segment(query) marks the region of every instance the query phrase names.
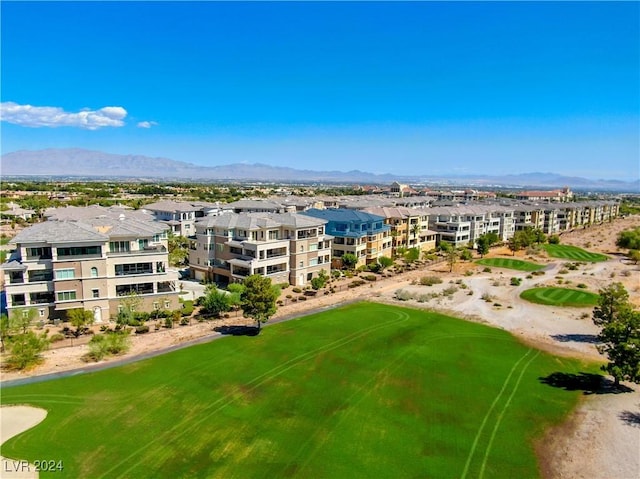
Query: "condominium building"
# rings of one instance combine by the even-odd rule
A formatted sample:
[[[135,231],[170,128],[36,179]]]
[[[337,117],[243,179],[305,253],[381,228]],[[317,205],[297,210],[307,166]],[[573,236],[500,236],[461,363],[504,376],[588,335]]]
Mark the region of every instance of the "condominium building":
[[[250,275],[257,274],[271,278],[273,283],[288,283],[299,286],[306,284],[323,270],[328,274],[330,270],[332,237],[326,234],[325,227],[326,221],[294,213],[264,213],[229,213],[216,217],[208,217],[196,222],[196,236],[191,242],[189,258],[189,265],[192,276],[197,279],[219,283],[238,282]]]
[[[327,224],[326,228],[328,233],[334,237],[333,242],[332,257],[339,258],[348,253],[354,254],[358,259],[358,266],[376,262],[382,256],[391,257],[393,252],[392,247],[391,227],[384,222],[384,217],[362,211],[346,209],[311,209],[300,214],[325,220]]]
[[[390,226],[391,230],[390,234],[392,238],[393,254],[396,255],[398,248],[412,248],[416,247],[422,251],[428,251],[436,247],[436,241],[437,233],[428,229],[429,219],[428,215],[425,209],[420,210],[411,208],[401,207],[372,207],[363,209],[363,211],[383,217],[386,224]]]
[[[165,200],[153,203],[144,206],[143,210],[152,213],[159,222],[167,224],[175,235],[188,237],[195,234],[195,221],[199,218],[213,214],[217,214],[222,211],[222,207],[217,204],[201,202],[191,202]]]
[[[18,308],[36,308],[41,320],[63,318],[66,310],[80,308],[92,311],[96,322],[103,322],[116,315],[120,309],[122,297],[135,292],[141,300],[140,309],[146,311],[157,309],[178,309],[177,272],[168,270],[167,227],[157,222],[130,218],[121,212],[118,217],[108,216],[85,218],[81,221],[48,221],[36,224],[20,232],[10,242],[15,248],[8,261],[0,266],[4,279],[8,311]]]

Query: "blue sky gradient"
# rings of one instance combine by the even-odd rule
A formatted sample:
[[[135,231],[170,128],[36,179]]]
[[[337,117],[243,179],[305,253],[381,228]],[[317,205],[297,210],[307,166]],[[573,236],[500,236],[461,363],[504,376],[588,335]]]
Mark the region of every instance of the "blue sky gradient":
[[[636,2],[389,2],[256,2],[1,2],[2,18],[2,152],[53,147],[80,147],[116,153],[167,157],[203,165],[255,162],[319,170],[361,170],[401,174],[512,173],[547,171],[593,178],[638,179],[640,165],[640,4]],[[77,124],[77,114],[83,111],[95,112],[96,123]],[[38,107],[55,108],[60,115],[43,112]]]

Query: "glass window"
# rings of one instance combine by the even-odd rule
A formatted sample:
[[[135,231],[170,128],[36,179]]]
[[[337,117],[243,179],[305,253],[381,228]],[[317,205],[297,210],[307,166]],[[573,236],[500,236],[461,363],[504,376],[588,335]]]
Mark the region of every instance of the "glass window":
[[[57,293],[57,297],[58,301],[64,301],[75,300],[76,298],[76,291],[62,291]]]
[[[58,279],[72,279],[75,277],[75,273],[74,269],[61,269],[55,271],[55,278]]]
[[[98,271],[97,267],[92,267],[91,270],[91,277],[97,277],[98,275]]]

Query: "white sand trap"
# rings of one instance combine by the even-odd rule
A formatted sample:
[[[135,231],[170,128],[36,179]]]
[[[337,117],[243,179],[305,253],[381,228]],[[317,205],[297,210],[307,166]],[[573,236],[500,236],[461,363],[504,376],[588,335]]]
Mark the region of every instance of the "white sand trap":
[[[6,406],[0,408],[0,444],[2,444],[11,438],[35,426],[45,419],[47,411],[43,409],[27,406]],[[40,477],[38,473],[33,465],[29,464],[24,460],[8,459],[4,457],[0,456],[0,478],[5,479],[31,479]]]

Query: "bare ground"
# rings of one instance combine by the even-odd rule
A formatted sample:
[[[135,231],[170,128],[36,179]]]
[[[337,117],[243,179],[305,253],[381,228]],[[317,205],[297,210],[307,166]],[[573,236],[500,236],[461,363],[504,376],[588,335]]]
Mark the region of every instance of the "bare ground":
[[[577,270],[560,274],[566,261],[547,257],[542,253],[533,256],[521,251],[516,257],[548,265],[544,275],[527,278],[528,273],[496,268],[490,273],[483,273],[481,268],[471,263],[457,263],[452,274],[444,263],[427,269],[415,270],[344,291],[287,304],[279,308],[273,319],[280,319],[322,309],[357,300],[370,300],[441,311],[473,321],[478,321],[508,330],[524,342],[556,354],[592,360],[603,360],[594,345],[598,329],[591,322],[591,308],[556,308],[528,303],[518,298],[521,290],[540,285],[558,285],[558,280],[562,279],[562,286],[575,287],[581,283],[594,292],[613,281],[621,281],[629,291],[632,302],[640,306],[640,267],[627,261],[614,244],[619,231],[640,226],[640,216],[636,216],[563,234],[561,242],[612,255],[608,262],[581,265]],[[567,422],[549,432],[538,448],[543,475],[549,478],[590,478],[625,479],[640,478],[640,386],[628,384],[632,391],[620,394],[603,394],[585,395],[579,406]],[[125,358],[163,349],[198,338],[219,335],[212,328],[224,325],[250,325],[250,321],[237,315],[227,319],[200,323],[133,337],[132,349]],[[1,380],[7,380],[81,368],[87,365],[80,359],[87,351],[86,345],[47,351],[44,363],[31,371],[20,373],[4,372]],[[394,297],[395,290],[402,289],[417,293],[439,293],[453,285],[459,289],[449,297],[440,296],[421,303],[415,301],[399,302]],[[429,287],[417,285],[420,276],[437,275],[443,280],[442,284]],[[512,255],[506,249],[493,251],[489,256]],[[510,277],[522,278],[521,286],[510,286]],[[349,281],[344,279],[333,284],[338,286]],[[484,294],[492,296],[490,301],[482,300]]]

